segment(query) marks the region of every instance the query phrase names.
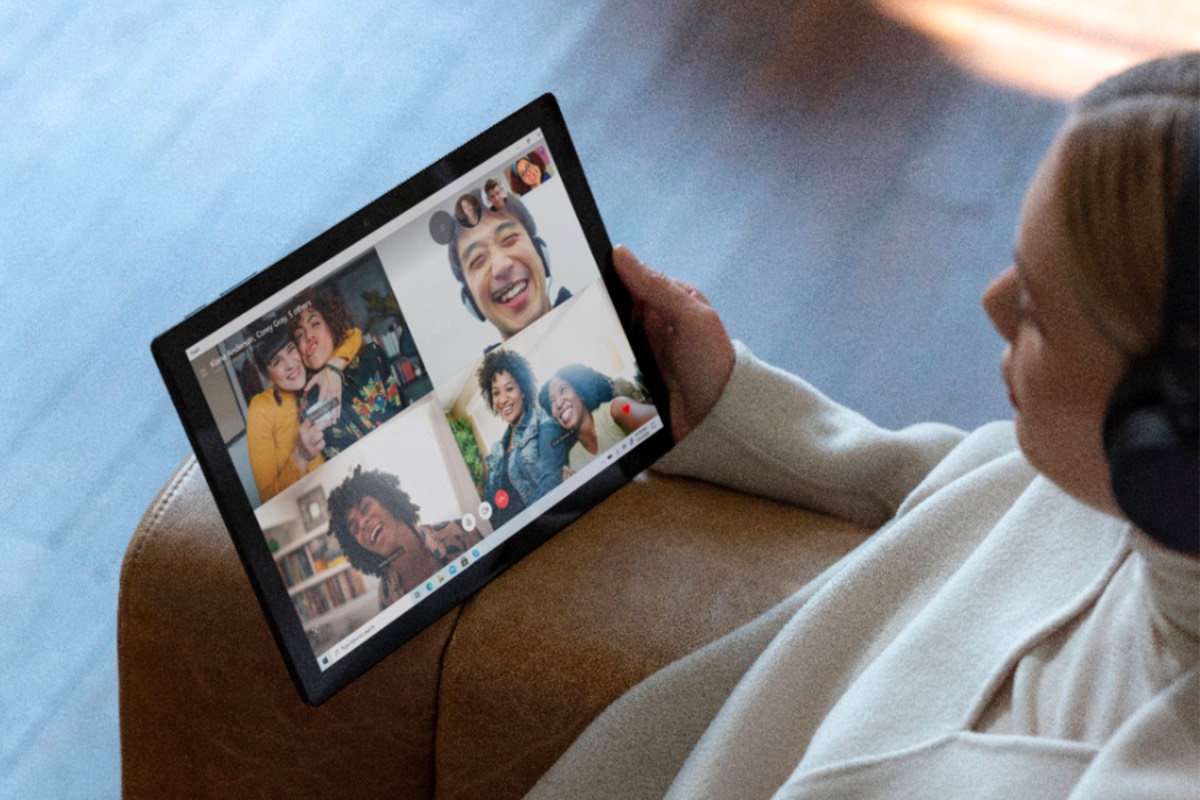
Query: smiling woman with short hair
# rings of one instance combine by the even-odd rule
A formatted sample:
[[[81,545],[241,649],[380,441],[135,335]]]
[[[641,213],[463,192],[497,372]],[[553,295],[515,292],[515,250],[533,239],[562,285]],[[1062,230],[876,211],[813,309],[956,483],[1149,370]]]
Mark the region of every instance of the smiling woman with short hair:
[[[616,396],[612,379],[583,364],[568,364],[558,370],[543,386],[538,396],[539,405],[560,425],[572,434],[572,442],[564,472],[564,480],[592,461],[599,455],[657,415],[655,407],[626,396]]]

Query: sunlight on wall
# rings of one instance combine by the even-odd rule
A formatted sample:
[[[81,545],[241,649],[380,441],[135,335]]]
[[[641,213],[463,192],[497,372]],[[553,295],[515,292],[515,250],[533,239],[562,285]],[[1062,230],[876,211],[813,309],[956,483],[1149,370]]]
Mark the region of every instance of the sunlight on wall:
[[[1056,0],[1052,4],[1041,0],[874,0],[880,12],[938,41],[954,61],[993,83],[1055,99],[1073,98],[1098,81],[1135,63],[1180,50],[1200,48],[1200,3],[1195,0]]]

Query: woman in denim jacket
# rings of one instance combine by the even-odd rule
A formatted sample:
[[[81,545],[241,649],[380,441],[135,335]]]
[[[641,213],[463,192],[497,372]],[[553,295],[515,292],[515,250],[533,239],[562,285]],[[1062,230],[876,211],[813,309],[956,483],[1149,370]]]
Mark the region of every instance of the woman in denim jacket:
[[[528,361],[518,353],[498,348],[486,355],[477,373],[481,393],[490,410],[508,423],[508,428],[486,458],[487,473],[483,498],[493,505],[492,525],[497,528],[561,483],[568,448],[572,443],[559,426],[536,402],[536,381]]]

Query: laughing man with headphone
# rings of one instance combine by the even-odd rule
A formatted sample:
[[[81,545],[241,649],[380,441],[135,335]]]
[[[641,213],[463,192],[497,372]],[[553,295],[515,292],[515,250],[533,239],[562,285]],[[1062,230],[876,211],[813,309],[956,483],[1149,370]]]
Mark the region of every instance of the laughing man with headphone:
[[[457,220],[447,247],[452,274],[461,285],[461,300],[468,312],[478,320],[493,324],[505,341],[571,297],[567,288],[560,288],[552,303],[550,297],[551,272],[547,244],[538,235],[536,221],[517,197],[509,197],[500,211],[486,208],[478,222],[470,227]]]

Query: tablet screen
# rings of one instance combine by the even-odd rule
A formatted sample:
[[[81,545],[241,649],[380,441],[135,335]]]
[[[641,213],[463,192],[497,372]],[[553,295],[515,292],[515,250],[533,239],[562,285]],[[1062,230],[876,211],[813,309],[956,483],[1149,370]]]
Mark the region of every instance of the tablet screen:
[[[370,221],[369,232],[186,345],[186,359],[227,458],[218,460],[237,480],[225,480],[249,507],[278,577],[278,586],[259,589],[285,595],[319,671],[331,670],[394,623],[453,596],[455,585],[471,583],[472,570],[541,517],[663,429],[653,387],[626,334],[570,194],[551,140],[539,126],[525,131],[391,219]]]

